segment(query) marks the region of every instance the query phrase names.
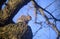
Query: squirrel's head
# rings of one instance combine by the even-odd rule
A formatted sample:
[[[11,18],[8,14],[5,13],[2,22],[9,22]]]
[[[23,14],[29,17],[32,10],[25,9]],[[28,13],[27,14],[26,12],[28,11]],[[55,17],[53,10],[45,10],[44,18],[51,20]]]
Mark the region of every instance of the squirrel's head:
[[[22,15],[17,21],[17,23],[20,22],[29,22],[31,20],[31,16],[27,15],[29,16]]]
[[[32,19],[31,16],[26,16],[26,17],[28,21]]]

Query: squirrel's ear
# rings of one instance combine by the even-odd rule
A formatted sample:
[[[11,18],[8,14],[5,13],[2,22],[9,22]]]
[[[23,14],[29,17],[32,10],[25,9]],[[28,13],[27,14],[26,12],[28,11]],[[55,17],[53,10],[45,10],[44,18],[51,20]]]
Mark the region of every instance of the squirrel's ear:
[[[27,16],[27,19],[30,20],[32,19],[31,16]]]

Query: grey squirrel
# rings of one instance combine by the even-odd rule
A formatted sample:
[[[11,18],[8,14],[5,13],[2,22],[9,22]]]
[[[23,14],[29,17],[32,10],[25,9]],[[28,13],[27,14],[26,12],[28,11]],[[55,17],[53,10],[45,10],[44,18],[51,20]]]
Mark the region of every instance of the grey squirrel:
[[[3,4],[6,4],[4,3],[8,0],[0,0],[0,11],[2,8]]]

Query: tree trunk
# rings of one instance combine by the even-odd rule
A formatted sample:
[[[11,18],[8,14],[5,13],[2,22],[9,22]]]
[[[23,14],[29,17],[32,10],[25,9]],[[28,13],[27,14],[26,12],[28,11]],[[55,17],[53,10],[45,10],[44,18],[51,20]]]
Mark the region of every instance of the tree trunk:
[[[0,26],[2,26],[6,25],[10,23],[13,23],[12,18],[16,15],[19,10],[20,9],[25,5],[31,1],[32,0],[8,0],[8,2],[3,10],[0,10]]]

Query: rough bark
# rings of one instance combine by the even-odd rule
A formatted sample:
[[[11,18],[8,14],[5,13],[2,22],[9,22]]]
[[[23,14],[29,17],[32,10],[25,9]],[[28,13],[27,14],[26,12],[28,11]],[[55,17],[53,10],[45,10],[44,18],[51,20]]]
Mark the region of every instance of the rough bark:
[[[0,39],[18,39],[18,35],[20,37],[24,34],[27,29],[27,25],[28,26],[26,23],[22,22],[15,24],[10,24],[3,26],[5,27],[0,27]]]
[[[27,29],[27,26],[29,26],[27,25],[30,19],[31,20],[31,17],[30,16],[23,16],[23,15],[19,18],[19,20],[18,19],[16,24],[10,23],[10,24],[6,25],[4,27],[0,27],[0,39],[18,39],[18,38],[21,39],[21,38]],[[24,17],[26,17],[24,18]],[[22,18],[23,17],[23,18]],[[25,19],[26,18],[26,19]],[[22,20],[23,19],[23,20]]]
[[[31,1],[29,0],[8,0],[8,3],[6,3],[6,7],[2,10],[0,10],[0,26],[2,26],[6,25],[10,23],[13,23],[12,18],[16,15],[19,10],[20,9],[25,5]]]
[[[19,39],[22,39],[20,37],[24,34],[27,29],[27,25],[28,26],[26,22],[27,21],[31,19],[29,19],[25,20],[21,22],[22,21],[17,22],[17,24],[13,23],[12,18],[16,15],[19,10],[20,9],[25,5],[31,1],[29,0],[8,0],[8,3],[4,4],[6,5],[4,9],[2,10],[0,10],[0,39],[18,39],[19,36]],[[24,19],[24,18],[23,17],[23,19]]]

